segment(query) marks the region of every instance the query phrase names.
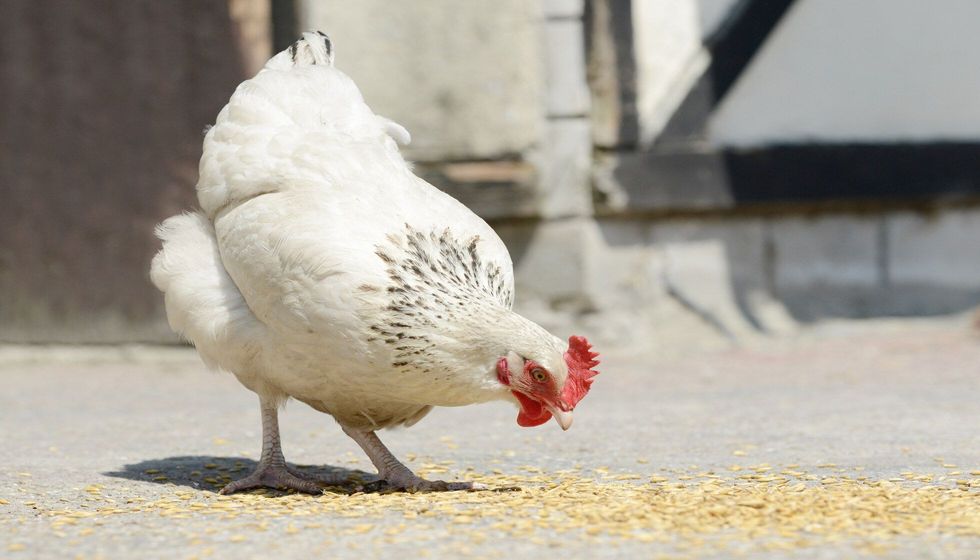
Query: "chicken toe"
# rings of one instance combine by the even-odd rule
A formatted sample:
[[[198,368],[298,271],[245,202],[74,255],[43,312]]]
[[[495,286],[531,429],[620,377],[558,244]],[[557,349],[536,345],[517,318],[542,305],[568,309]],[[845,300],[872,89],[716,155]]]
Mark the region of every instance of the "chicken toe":
[[[316,482],[296,475],[284,466],[261,465],[246,477],[232,482],[225,486],[219,493],[228,494],[241,491],[258,488],[293,489],[302,492],[314,494],[319,494],[324,491]]]

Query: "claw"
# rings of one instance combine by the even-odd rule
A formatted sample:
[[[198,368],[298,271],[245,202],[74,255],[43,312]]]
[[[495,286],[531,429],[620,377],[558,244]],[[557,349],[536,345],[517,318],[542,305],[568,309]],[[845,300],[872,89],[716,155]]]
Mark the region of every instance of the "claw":
[[[383,482],[392,490],[400,490],[413,493],[420,492],[462,491],[485,490],[486,486],[478,483],[468,482],[450,482],[438,480],[432,481],[424,479],[414,475],[408,477],[403,477],[397,476]]]
[[[298,476],[287,467],[259,466],[255,471],[243,478],[232,482],[221,489],[220,493],[226,495],[241,491],[258,488],[291,489],[310,494],[321,494],[324,490],[315,482]]]

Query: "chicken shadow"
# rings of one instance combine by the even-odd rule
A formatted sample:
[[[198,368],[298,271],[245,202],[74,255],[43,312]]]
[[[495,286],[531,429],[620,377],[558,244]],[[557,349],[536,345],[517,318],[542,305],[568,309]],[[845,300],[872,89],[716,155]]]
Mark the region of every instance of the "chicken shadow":
[[[200,456],[176,456],[159,459],[149,459],[136,463],[124,465],[121,469],[102,473],[106,476],[143,482],[183,486],[206,492],[218,493],[223,486],[229,482],[246,476],[254,470],[257,464],[254,460],[238,457]],[[290,464],[306,477],[317,481],[326,493],[341,494],[376,491],[378,476],[372,473],[328,465],[316,466]],[[292,492],[267,489],[262,494],[272,498],[286,495]],[[258,493],[254,489],[249,493]]]

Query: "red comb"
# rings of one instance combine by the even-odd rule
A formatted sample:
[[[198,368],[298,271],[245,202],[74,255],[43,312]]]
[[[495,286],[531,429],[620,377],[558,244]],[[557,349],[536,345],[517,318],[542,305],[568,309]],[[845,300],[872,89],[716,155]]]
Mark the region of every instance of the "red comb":
[[[588,392],[594,379],[591,379],[600,372],[590,369],[599,364],[597,353],[591,351],[591,346],[585,337],[578,336],[570,336],[568,349],[564,355],[568,370],[568,375],[561,396],[563,402],[573,408]]]

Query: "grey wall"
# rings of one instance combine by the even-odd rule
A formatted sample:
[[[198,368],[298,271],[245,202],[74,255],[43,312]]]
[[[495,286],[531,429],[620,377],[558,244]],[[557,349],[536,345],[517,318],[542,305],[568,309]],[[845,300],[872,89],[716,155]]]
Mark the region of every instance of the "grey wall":
[[[151,232],[160,219],[192,206],[203,127],[212,121],[255,57],[242,44],[262,38],[263,27],[255,28],[254,17],[261,17],[263,3],[237,0],[229,6],[225,1],[177,0],[108,0],[76,2],[45,0],[4,0],[0,28],[0,336],[0,341],[62,341],[172,340],[161,314],[161,297],[148,281],[148,264],[158,245]]]

